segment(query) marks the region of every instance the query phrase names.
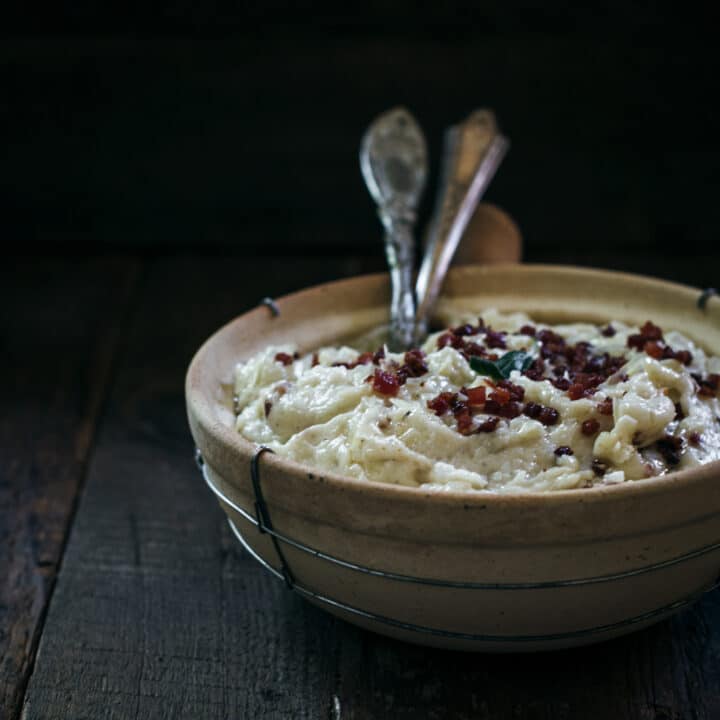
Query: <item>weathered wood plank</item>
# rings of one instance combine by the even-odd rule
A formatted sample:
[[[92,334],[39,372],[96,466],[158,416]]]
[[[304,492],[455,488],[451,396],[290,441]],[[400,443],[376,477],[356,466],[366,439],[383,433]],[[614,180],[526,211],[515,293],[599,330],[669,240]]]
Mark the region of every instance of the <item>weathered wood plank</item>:
[[[61,557],[61,553],[95,431],[97,417],[107,389],[112,362],[137,270],[137,262],[128,260],[108,261],[12,260],[0,267],[0,286],[3,300],[0,304],[0,375],[4,378],[2,408],[0,412],[0,656],[0,719],[18,717],[22,696],[32,664],[39,631]]]
[[[720,254],[716,251],[707,251],[696,255],[670,254],[664,254],[660,251],[652,253],[625,252],[621,254],[615,254],[605,251],[578,249],[567,249],[561,252],[553,251],[541,251],[529,238],[526,242],[525,261],[541,263],[572,265],[601,268],[646,275],[702,288],[717,287],[720,283],[717,269],[720,263]]]
[[[592,647],[546,654],[489,656],[424,650],[369,636],[344,643],[340,659],[338,696],[343,706],[343,720],[442,718],[473,719],[535,718],[598,720],[613,718],[671,720],[718,717],[720,710],[720,684],[718,676],[718,634],[720,630],[720,596],[716,591],[697,606],[669,622],[625,638]]]
[[[323,717],[334,680],[331,657],[325,657],[315,612],[268,580],[255,564],[232,549],[223,517],[196,472],[185,416],[183,396],[184,371],[195,348],[217,327],[270,292],[279,293],[312,282],[364,269],[350,261],[293,260],[285,263],[251,259],[240,262],[187,260],[155,263],[147,277],[119,367],[119,373],[94,457],[44,634],[25,709],[25,718],[74,718]],[[335,624],[323,617],[326,633],[334,632]]]
[[[585,719],[711,720],[720,714],[720,594],[716,592],[673,621],[605,645],[547,655],[493,656],[433,651],[378,637],[341,623],[295,598],[234,545],[222,516],[193,466],[181,392],[184,370],[193,350],[213,329],[261,297],[362,268],[335,260],[276,260],[269,276],[265,260],[187,260],[155,262],[149,273],[119,363],[118,374],[50,610],[25,704],[25,720],[68,718],[335,718],[339,720],[411,720],[456,718]]]

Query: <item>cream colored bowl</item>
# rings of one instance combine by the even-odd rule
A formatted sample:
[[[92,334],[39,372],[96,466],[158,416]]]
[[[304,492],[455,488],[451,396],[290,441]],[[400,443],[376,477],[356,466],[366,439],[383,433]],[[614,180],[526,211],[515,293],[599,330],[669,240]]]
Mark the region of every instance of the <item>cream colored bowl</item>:
[[[537,650],[585,644],[613,637],[656,622],[696,598],[716,582],[720,569],[720,462],[650,480],[544,494],[434,493],[412,488],[374,484],[321,472],[267,452],[257,456],[257,448],[234,431],[230,393],[233,365],[271,343],[295,342],[305,352],[386,322],[389,289],[385,275],[373,275],[318,286],[277,300],[278,317],[265,305],[244,314],[214,334],[195,355],[187,374],[186,395],[191,431],[201,455],[201,468],[246,549],[304,597],[346,620],[384,634],[417,643],[450,648],[495,651]],[[720,300],[713,298],[703,310],[698,307],[699,290],[631,275],[565,267],[511,265],[455,269],[446,281],[445,296],[473,306],[528,312],[534,319],[644,322],[648,318],[668,329],[679,329],[714,354],[720,354]]]

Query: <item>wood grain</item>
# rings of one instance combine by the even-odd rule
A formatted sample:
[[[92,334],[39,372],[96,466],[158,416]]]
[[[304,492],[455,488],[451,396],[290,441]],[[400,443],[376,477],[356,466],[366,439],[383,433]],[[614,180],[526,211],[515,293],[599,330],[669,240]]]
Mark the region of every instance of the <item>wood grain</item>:
[[[720,716],[720,593],[714,592],[691,610],[655,628],[600,646],[551,654],[490,656],[428,650],[381,638],[335,620],[292,595],[235,546],[223,517],[195,469],[184,413],[182,387],[185,368],[194,349],[211,331],[262,297],[364,269],[351,261],[276,259],[269,276],[266,261],[246,259],[241,266],[224,259],[156,260],[149,268],[118,362],[117,374],[46,623],[24,709],[24,720],[71,718],[301,718],[326,720],[525,719],[711,720]]]
[[[119,364],[119,370],[58,584],[25,707],[25,718],[126,717],[154,718],[245,717],[323,717],[333,681],[332,658],[323,658],[317,623],[296,619],[315,613],[269,580],[248,558],[236,555],[220,512],[196,472],[185,416],[182,387],[185,369],[197,345],[218,326],[263,297],[365,268],[344,260],[275,262],[270,279],[267,262],[247,260],[240,266],[221,260],[205,262],[190,260],[154,264],[148,273]]]
[[[74,262],[49,260],[6,264],[0,268],[0,285],[3,301],[0,305],[0,374],[5,379],[0,417],[0,624],[0,718],[15,718],[18,714],[46,606],[54,582],[66,534],[93,440],[96,422],[103,400],[138,264],[132,260]]]
[[[518,219],[530,249],[603,248],[688,255],[714,246],[720,229],[715,170],[720,163],[719,114],[709,91],[720,68],[711,27],[692,12],[685,19],[697,26],[682,33],[677,13],[628,2],[607,15],[577,8],[511,11],[505,2],[485,3],[475,9],[436,5],[426,26],[404,1],[367,11],[371,23],[308,24],[306,8],[293,14],[286,3],[273,3],[244,19],[242,9],[210,3],[202,12],[172,2],[136,11],[126,4],[72,5],[74,21],[66,31],[53,15],[29,10],[26,29],[0,42],[0,83],[4,89],[7,146],[0,170],[0,220],[7,233],[55,248],[142,247],[244,248],[262,251],[269,223],[282,230],[274,239],[292,253],[300,246],[360,252],[378,227],[375,212],[356,165],[360,137],[375,114],[401,103],[418,116],[430,142],[431,180],[436,181],[443,129],[479,106],[493,107],[512,146],[487,195]],[[426,218],[434,196],[429,186],[421,209]],[[256,27],[258,13],[272,25]]]

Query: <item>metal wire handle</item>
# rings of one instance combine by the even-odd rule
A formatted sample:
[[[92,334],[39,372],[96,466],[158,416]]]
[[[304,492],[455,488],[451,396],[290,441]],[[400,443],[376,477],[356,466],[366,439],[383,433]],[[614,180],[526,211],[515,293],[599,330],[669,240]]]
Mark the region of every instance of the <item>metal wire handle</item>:
[[[704,594],[720,586],[720,578],[711,586],[688,597],[639,615],[616,622],[573,631],[559,633],[531,635],[490,635],[458,632],[409,623],[358,608],[315,592],[295,583],[292,589],[300,595],[339,610],[390,626],[413,632],[454,639],[481,642],[546,642],[585,637],[591,635],[609,632],[645,622],[677,610],[696,601]],[[277,578],[284,579],[283,574],[271,566],[252,549],[232,521],[228,519],[231,530],[246,551],[262,566]]]
[[[595,577],[537,583],[467,583],[414,577],[373,569],[336,558],[278,533],[273,527],[268,508],[263,495],[259,470],[259,458],[266,452],[272,452],[269,448],[260,447],[251,460],[251,477],[255,498],[255,517],[228,498],[210,479],[200,451],[196,450],[196,461],[206,483],[214,494],[246,520],[257,527],[259,532],[270,535],[279,560],[280,570],[271,566],[252,549],[232,520],[228,519],[231,530],[247,552],[274,576],[284,581],[287,587],[302,596],[333,608],[390,626],[413,632],[461,640],[480,642],[546,642],[572,639],[610,632],[648,621],[677,610],[696,601],[704,594],[720,587],[720,577],[709,586],[687,597],[639,615],[616,622],[562,633],[531,635],[489,635],[457,632],[409,623],[355,607],[313,591],[297,583],[280,546],[282,542],[317,557],[356,571],[393,580],[454,588],[493,590],[522,590],[583,585],[609,581],[634,576],[680,563],[720,548],[719,542],[669,560],[620,573]]]
[[[218,499],[230,507],[247,521],[256,526],[261,533],[266,533],[274,539],[318,558],[357,572],[393,580],[433,586],[478,590],[531,590],[578,586],[608,582],[636,576],[682,563],[720,549],[720,541],[673,558],[622,572],[590,577],[538,582],[496,583],[465,582],[413,576],[363,566],[334,556],[300,542],[281,533],[265,521],[264,517],[269,518],[269,513],[263,497],[260,492],[261,503],[265,509],[265,516],[253,516],[225,495],[209,478],[204,462],[198,462],[205,482]],[[257,503],[257,491],[261,488],[258,463],[261,455],[270,449],[261,447],[253,457],[251,464],[251,475]]]
[[[700,296],[697,301],[697,305],[699,309],[704,310],[706,309],[707,303],[710,298],[718,295],[718,291],[714,288],[707,288],[702,291]]]

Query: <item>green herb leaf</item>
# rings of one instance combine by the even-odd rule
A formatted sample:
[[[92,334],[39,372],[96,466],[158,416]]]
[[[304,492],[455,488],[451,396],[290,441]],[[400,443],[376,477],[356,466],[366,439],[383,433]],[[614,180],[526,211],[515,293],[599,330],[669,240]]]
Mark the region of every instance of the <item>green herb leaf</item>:
[[[470,357],[470,367],[480,375],[488,376],[496,380],[502,380],[504,377],[497,366],[495,362],[474,356]]]
[[[513,370],[517,370],[524,373],[533,363],[533,357],[522,351],[510,351],[496,361],[492,361],[474,356],[470,358],[470,365],[478,374],[488,376],[496,380],[507,379]]]

